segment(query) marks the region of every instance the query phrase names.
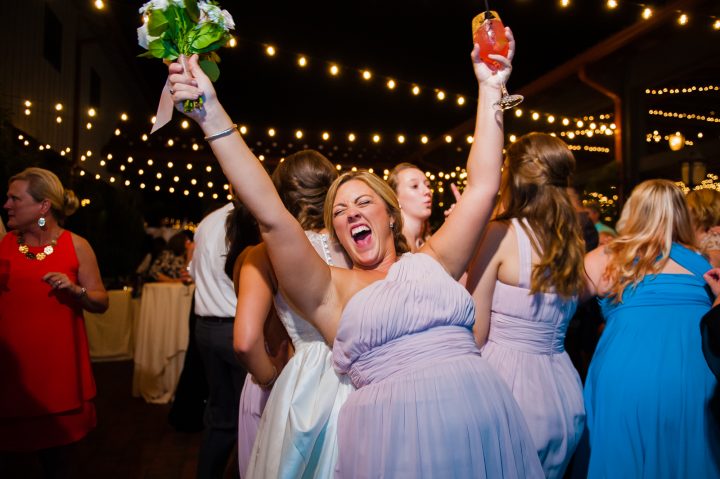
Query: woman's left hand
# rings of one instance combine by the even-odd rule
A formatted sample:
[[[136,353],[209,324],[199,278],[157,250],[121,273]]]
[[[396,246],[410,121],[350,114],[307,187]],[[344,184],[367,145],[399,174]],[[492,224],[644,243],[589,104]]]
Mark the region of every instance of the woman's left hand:
[[[485,84],[499,87],[508,81],[512,68],[511,64],[515,51],[515,41],[511,29],[505,26],[505,32],[509,45],[507,57],[501,55],[493,54],[487,56],[501,65],[495,72],[480,58],[480,48],[478,44],[475,44],[471,54],[475,74],[479,84]]]
[[[79,289],[79,287],[69,279],[67,275],[59,272],[49,272],[42,277],[43,281],[47,282],[53,289],[58,291],[63,290],[76,295],[76,289]]]

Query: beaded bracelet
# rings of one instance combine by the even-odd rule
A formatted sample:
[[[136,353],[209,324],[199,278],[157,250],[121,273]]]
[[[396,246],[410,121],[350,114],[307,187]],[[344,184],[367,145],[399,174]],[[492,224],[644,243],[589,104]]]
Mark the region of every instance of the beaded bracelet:
[[[237,124],[233,124],[232,126],[226,129],[221,131],[204,137],[205,141],[211,141],[225,136],[231,133],[237,129]]]

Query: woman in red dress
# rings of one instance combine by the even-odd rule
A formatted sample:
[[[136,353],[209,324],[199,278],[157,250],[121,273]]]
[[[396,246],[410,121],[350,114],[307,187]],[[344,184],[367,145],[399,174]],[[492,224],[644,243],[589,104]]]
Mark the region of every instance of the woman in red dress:
[[[78,201],[73,192],[64,188],[55,173],[39,168],[28,168],[10,179],[5,208],[8,214],[8,233],[0,243],[0,367],[3,385],[0,389],[0,452],[38,451],[47,475],[62,476],[68,465],[68,446],[83,438],[97,424],[93,400],[96,390],[91,368],[82,311],[103,312],[108,308],[108,295],[103,285],[94,252],[86,240],[62,228],[63,219],[77,209]]]

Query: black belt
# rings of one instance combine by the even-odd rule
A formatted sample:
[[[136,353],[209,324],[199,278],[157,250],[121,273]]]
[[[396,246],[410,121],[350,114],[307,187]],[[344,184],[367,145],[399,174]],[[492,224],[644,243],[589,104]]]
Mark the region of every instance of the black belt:
[[[196,315],[197,319],[208,322],[215,323],[233,323],[235,319],[234,317],[224,317],[206,316],[202,316]]]

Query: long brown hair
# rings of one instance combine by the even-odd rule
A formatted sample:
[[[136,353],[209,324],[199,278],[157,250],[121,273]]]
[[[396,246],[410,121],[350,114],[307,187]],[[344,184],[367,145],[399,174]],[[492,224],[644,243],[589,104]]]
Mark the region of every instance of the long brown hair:
[[[605,247],[610,257],[603,277],[611,286],[608,296],[621,303],[626,286],[638,284],[648,274],[658,274],[668,261],[672,242],[679,242],[691,248],[695,248],[695,237],[691,224],[690,216],[683,193],[675,184],[667,180],[656,179],[643,182],[634,189],[623,209],[617,227],[619,236]]]
[[[298,221],[305,230],[321,230],[324,225],[323,215],[326,195],[330,186],[338,176],[337,170],[327,158],[315,150],[303,150],[290,155],[276,167],[272,175],[273,182],[285,206]]]
[[[565,298],[578,294],[584,283],[584,268],[583,264],[584,244],[577,216],[567,192],[576,165],[573,154],[561,139],[542,133],[531,133],[521,137],[507,148],[504,168],[508,168],[500,198],[504,200],[505,210],[496,219],[501,221],[513,218],[526,218],[532,231],[525,231],[540,257],[539,263],[534,265],[531,277],[531,292],[555,292]],[[526,230],[524,223],[520,222],[522,228]]]
[[[401,210],[395,193],[387,183],[374,174],[364,170],[360,170],[345,173],[335,180],[328,191],[326,198],[324,215],[325,225],[332,238],[337,239],[336,233],[333,226],[333,222],[332,207],[338,190],[341,185],[352,180],[358,180],[363,182],[375,192],[384,202],[393,224],[392,232],[395,249],[397,256],[410,251],[407,241],[402,232],[403,223]]]

